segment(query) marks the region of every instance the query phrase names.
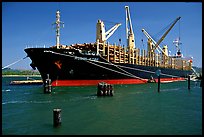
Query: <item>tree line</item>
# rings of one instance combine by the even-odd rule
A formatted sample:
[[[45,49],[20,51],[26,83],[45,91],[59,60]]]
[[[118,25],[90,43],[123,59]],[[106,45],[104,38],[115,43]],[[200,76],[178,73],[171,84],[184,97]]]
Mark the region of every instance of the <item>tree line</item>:
[[[8,68],[3,70],[2,71],[2,75],[39,75],[41,74],[37,71],[31,70],[16,70]]]

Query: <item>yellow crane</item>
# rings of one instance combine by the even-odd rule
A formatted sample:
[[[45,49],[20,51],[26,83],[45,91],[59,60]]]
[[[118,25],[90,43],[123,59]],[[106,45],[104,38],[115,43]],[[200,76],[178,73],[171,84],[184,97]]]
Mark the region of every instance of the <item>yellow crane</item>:
[[[102,20],[98,20],[97,24],[96,28],[97,26],[96,33],[96,42],[98,39],[100,43],[102,43],[106,42],[109,37],[112,36],[112,35],[121,24],[122,23],[117,23],[111,28],[107,31],[105,29],[105,25],[103,21]]]

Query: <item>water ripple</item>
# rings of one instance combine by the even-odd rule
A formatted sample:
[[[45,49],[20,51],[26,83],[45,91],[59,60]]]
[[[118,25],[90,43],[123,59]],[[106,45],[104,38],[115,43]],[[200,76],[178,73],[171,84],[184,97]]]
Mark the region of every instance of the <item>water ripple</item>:
[[[53,101],[9,101],[5,102],[2,102],[2,105],[9,104],[20,104],[33,103],[35,104],[36,102],[38,104],[43,103],[41,104],[46,103],[50,103]]]
[[[83,97],[83,96],[71,98],[70,101],[75,101],[84,100],[88,99],[89,101],[89,99],[94,100],[98,97],[94,95],[95,96],[87,96]]]
[[[182,91],[181,88],[173,88],[171,89],[164,89],[160,90],[163,92],[174,91]]]
[[[6,90],[2,90],[2,92],[10,92],[12,90],[8,89],[4,89]]]

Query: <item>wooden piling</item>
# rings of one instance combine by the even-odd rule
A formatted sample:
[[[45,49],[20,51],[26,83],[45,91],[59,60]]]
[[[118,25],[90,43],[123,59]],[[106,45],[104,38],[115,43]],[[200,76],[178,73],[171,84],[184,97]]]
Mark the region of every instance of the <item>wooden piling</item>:
[[[97,88],[98,88],[97,92],[97,96],[113,96],[114,92],[113,90],[113,86],[110,84],[103,82],[99,83],[98,82]]]
[[[158,77],[158,92],[160,92],[160,74]]]
[[[113,85],[109,84],[109,92],[110,94],[108,95],[113,96],[114,94]]]
[[[49,74],[47,74],[47,79],[45,80],[44,87],[44,93],[51,93],[52,90],[51,79],[49,79]]]
[[[188,88],[190,91],[190,75],[188,75]]]
[[[100,83],[98,83],[97,90],[97,96],[101,96],[103,93],[101,89],[104,88],[101,86],[104,86]]]
[[[155,72],[158,77],[158,94],[160,91],[160,76],[161,70],[159,69]]]
[[[53,109],[53,123],[54,127],[56,127],[60,126],[62,121],[61,120],[61,109]]]

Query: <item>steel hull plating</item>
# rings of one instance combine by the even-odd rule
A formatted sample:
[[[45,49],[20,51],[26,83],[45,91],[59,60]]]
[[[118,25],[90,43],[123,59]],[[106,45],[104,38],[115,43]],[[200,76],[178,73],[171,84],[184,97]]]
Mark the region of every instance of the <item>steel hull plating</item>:
[[[95,85],[101,81],[106,82],[112,84],[138,84],[147,83],[148,79],[153,78],[157,79],[157,75],[155,74],[156,70],[160,69],[162,73],[161,74],[161,81],[173,80],[181,80],[188,76],[187,75],[192,73],[191,71],[166,68],[162,68],[149,66],[145,66],[132,64],[126,64],[120,63],[114,64],[109,62],[102,57],[98,55],[89,54],[83,54],[78,51],[80,50],[67,49],[43,48],[28,48],[24,50],[28,55],[32,61],[31,66],[38,69],[44,82],[48,73],[53,86],[78,86],[83,85],[81,86]]]

